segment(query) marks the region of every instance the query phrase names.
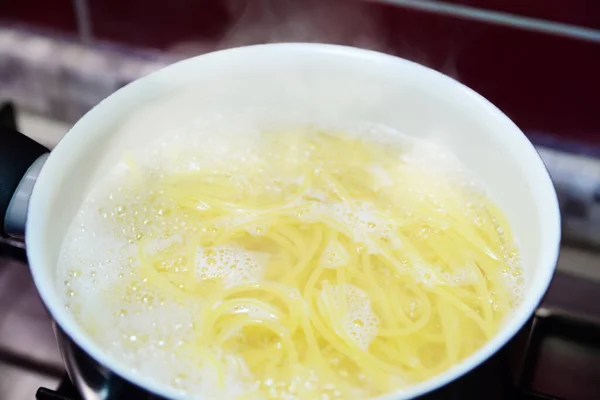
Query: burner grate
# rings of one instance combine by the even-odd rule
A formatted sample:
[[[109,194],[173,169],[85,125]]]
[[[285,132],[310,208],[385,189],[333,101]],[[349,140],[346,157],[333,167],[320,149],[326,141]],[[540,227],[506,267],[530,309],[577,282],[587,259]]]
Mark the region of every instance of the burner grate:
[[[39,388],[36,394],[36,400],[82,400],[76,389],[66,375],[62,380],[59,386],[56,390],[51,390],[43,387]]]

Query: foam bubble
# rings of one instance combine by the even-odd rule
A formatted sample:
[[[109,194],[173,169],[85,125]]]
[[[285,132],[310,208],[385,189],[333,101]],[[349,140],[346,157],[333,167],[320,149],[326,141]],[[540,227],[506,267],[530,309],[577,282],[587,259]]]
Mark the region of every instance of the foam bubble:
[[[334,241],[330,241],[323,253],[321,259],[321,263],[327,268],[335,268],[347,266],[349,262],[349,255],[347,251],[337,240],[332,240]]]
[[[377,337],[377,333],[380,325],[380,320],[372,309],[371,305],[371,301],[367,293],[355,285],[349,284],[342,285],[331,285],[326,289],[322,289],[320,293],[320,298],[322,307],[327,307],[327,303],[331,303],[336,314],[346,311],[341,318],[343,332],[338,333],[344,337],[348,337],[358,346],[363,350],[367,350],[371,342]]]
[[[203,280],[219,278],[223,280],[225,287],[229,287],[245,283],[256,282],[260,281],[264,271],[264,267],[268,262],[270,255],[264,252],[248,251],[242,248],[227,246],[222,246],[207,248],[199,248],[196,254],[196,269],[195,274],[198,279]]]

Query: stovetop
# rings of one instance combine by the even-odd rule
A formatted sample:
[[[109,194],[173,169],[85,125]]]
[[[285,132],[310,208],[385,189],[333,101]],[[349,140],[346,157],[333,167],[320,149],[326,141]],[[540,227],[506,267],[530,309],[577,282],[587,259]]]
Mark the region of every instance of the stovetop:
[[[424,396],[421,400],[509,400],[587,400],[600,399],[600,325],[600,253],[569,248],[563,248],[556,275],[542,305],[524,329],[504,348],[488,361],[470,373],[434,393]],[[65,373],[57,386],[40,387],[35,395],[37,400],[83,400]],[[15,356],[12,352],[0,352],[0,366],[4,363],[18,366],[21,371],[34,370],[41,374],[56,375],[56,368],[48,368]],[[0,273],[3,267],[2,258],[8,257],[26,262],[24,243],[0,236]],[[13,108],[0,105],[0,122],[14,127],[16,120]],[[0,399],[4,399],[3,382],[0,378]],[[110,400],[136,400],[130,398]]]

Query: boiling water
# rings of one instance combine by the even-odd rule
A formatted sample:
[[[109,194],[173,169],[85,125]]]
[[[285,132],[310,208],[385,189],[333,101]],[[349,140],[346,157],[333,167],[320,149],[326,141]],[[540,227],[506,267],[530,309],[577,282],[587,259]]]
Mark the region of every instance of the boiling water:
[[[431,144],[407,139],[386,128],[369,126],[354,130],[298,126],[292,129],[219,132],[200,131],[161,140],[123,156],[122,161],[83,203],[62,244],[58,272],[66,306],[102,349],[137,372],[195,398],[217,399],[363,399],[386,394],[434,376],[463,359],[494,335],[512,308],[520,301],[523,277],[513,239],[504,218],[465,169],[449,153]]]

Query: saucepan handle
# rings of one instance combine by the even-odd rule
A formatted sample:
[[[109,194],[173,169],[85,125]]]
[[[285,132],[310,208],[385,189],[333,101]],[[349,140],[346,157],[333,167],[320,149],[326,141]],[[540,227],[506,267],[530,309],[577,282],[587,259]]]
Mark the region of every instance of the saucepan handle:
[[[9,127],[0,124],[0,234],[20,237],[24,235],[26,218],[29,199],[33,185],[49,152],[47,148],[26,136]]]

